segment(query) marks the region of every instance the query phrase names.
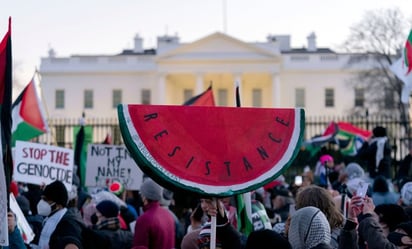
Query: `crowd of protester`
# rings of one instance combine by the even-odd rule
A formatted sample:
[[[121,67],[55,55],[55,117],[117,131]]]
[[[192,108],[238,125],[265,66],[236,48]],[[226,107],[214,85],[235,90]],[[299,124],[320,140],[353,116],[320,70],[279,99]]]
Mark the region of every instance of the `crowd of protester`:
[[[362,146],[357,156],[366,163],[361,166],[358,161],[336,163],[332,155],[326,154],[319,155],[316,167],[306,166],[299,176],[302,180],[298,182],[288,182],[281,176],[251,193],[251,230],[246,231],[244,217],[238,216],[238,206],[236,197],[216,198],[196,197],[192,206],[185,207],[183,211],[177,212],[174,192],[164,188],[148,177],[144,179],[139,191],[126,191],[120,182],[113,182],[106,188],[90,191],[86,191],[75,182],[72,191],[67,191],[63,183],[56,181],[44,186],[28,184],[14,184],[13,193],[27,221],[36,235],[30,243],[25,243],[16,224],[16,216],[10,212],[8,217],[10,249],[17,248],[53,249],[57,248],[76,249],[108,248],[147,249],[209,249],[211,242],[211,218],[216,216],[216,237],[214,242],[217,249],[280,249],[284,248],[301,249],[345,249],[412,248],[412,182],[410,166],[410,155],[405,157],[402,168],[392,176],[391,155],[385,128],[379,126],[373,130],[374,136]]]

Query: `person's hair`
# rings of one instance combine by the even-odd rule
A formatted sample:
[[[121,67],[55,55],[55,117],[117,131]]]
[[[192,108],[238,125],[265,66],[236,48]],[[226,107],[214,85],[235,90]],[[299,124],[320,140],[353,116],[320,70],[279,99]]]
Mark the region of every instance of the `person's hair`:
[[[389,192],[389,189],[388,184],[385,177],[381,176],[377,176],[379,177],[376,177],[373,184],[373,188],[372,191],[375,192],[384,193]]]
[[[334,202],[331,194],[325,189],[321,187],[314,185],[309,185],[311,186],[304,187],[299,190],[297,194],[295,206],[297,210],[301,208],[309,206],[313,206],[319,208],[325,215],[332,229],[342,227],[344,222],[344,217],[336,206]]]

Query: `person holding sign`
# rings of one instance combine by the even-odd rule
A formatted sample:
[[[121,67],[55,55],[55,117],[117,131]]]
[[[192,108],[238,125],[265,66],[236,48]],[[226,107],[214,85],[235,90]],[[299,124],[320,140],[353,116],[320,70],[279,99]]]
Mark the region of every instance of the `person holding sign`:
[[[46,217],[40,236],[38,245],[32,247],[38,249],[52,249],[56,248],[67,249],[77,249],[82,248],[82,225],[81,227],[82,221],[78,213],[73,212],[66,207],[68,200],[68,192],[64,184],[60,181],[56,180],[45,187],[40,201],[37,206],[38,214]]]
[[[223,202],[220,200],[216,200],[208,198],[201,198],[201,208],[207,215],[210,218],[215,215],[216,219],[216,249],[236,249],[241,248],[241,242],[240,235],[234,228],[230,223],[226,214]],[[200,249],[209,249],[211,240],[211,221],[204,224],[199,232],[198,239],[198,245]]]

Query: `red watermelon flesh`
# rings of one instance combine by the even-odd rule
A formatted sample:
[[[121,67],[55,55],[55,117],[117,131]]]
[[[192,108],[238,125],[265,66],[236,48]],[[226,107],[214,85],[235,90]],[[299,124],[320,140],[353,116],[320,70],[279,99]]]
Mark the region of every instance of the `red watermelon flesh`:
[[[281,172],[287,168],[299,150],[304,128],[304,113],[302,109],[246,108],[203,106],[167,106],[145,105],[120,105],[118,110],[120,127],[127,148],[143,171],[167,184],[208,195],[225,196],[248,191],[259,187],[278,176]]]

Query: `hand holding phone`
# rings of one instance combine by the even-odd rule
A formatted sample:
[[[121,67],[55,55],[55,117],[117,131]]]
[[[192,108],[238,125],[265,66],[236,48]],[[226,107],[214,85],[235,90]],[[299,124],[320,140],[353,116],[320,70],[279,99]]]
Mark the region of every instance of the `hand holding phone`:
[[[368,183],[363,182],[359,182],[359,185],[356,191],[356,195],[362,197],[363,199],[366,195],[368,188]]]

